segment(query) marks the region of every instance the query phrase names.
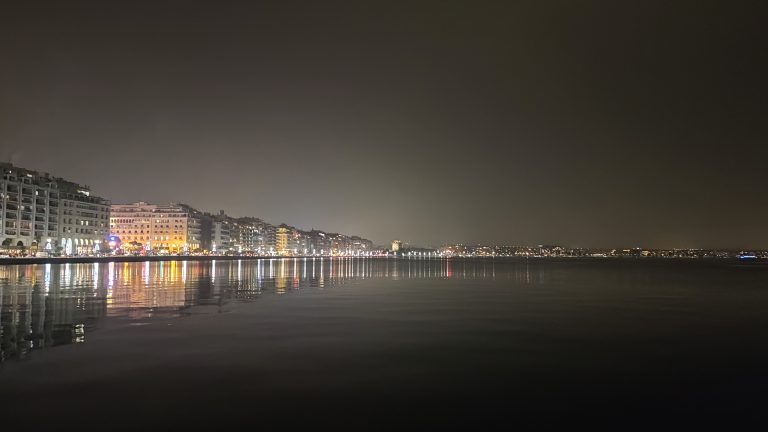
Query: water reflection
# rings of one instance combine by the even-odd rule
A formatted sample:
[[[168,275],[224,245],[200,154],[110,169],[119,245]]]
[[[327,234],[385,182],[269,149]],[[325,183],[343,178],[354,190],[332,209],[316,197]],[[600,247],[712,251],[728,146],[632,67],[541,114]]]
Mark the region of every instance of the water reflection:
[[[32,350],[59,345],[85,342],[100,320],[106,317],[141,319],[154,316],[184,316],[190,307],[198,305],[222,305],[230,301],[253,301],[266,293],[283,294],[307,288],[321,289],[359,279],[380,278],[397,280],[407,278],[496,279],[496,265],[493,261],[403,260],[361,258],[321,259],[301,259],[282,259],[143,262],[139,263],[110,263],[9,266],[0,267],[0,361],[27,355]],[[505,272],[503,277],[519,283],[535,283],[537,276],[523,264]]]

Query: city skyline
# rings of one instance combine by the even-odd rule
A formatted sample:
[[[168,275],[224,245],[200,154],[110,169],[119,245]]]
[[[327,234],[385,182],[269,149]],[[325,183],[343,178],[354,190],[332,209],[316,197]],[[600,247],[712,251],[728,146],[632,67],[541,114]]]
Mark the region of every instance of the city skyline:
[[[348,255],[374,252],[372,241],[359,236],[315,230],[305,231],[286,224],[274,225],[252,216],[236,218],[229,216],[222,210],[215,214],[177,203],[151,204],[146,202],[116,203],[95,194],[90,186],[79,184],[53,174],[0,162],[0,247],[3,252],[26,255],[85,256],[120,253],[200,254],[204,252],[289,256],[302,255]]]
[[[52,238],[57,245],[59,241],[66,254],[87,254],[93,252],[95,243],[107,244],[106,235],[122,237],[128,228],[146,227],[114,224],[124,210],[163,213],[162,218],[173,217],[164,213],[181,212],[195,218],[195,234],[189,234],[191,242],[187,242],[187,234],[168,244],[160,238],[141,237],[128,235],[122,239],[124,244],[135,243],[139,249],[149,248],[149,242],[177,252],[194,250],[217,251],[213,244],[219,245],[219,251],[257,252],[266,255],[292,251],[292,255],[315,255],[315,248],[311,247],[311,238],[319,233],[367,243],[362,249],[370,252],[374,249],[396,251],[399,247],[414,250],[440,250],[456,246],[486,250],[476,256],[490,256],[491,250],[500,248],[525,250],[521,255],[530,255],[535,248],[566,248],[568,256],[601,255],[631,255],[643,251],[643,256],[679,256],[673,251],[705,251],[704,256],[733,256],[734,251],[768,251],[763,247],[732,246],[720,247],[688,247],[679,245],[664,247],[637,244],[585,246],[556,242],[534,242],[530,243],[495,241],[486,242],[468,241],[455,242],[444,240],[435,245],[395,239],[378,243],[359,236],[320,230],[315,227],[297,227],[284,223],[270,223],[255,215],[232,216],[220,208],[217,213],[195,207],[183,202],[149,203],[142,201],[131,203],[115,202],[93,194],[90,185],[83,185],[50,173],[0,162],[5,171],[0,188],[0,196],[3,200],[1,235],[9,245],[15,245],[18,239],[26,247],[33,242],[43,244]],[[34,209],[23,219],[18,209],[5,208],[11,198],[10,203],[23,204],[25,199],[44,206],[39,212]],[[317,251],[344,251],[348,254],[361,248],[317,246]],[[251,230],[250,235],[239,231],[237,235],[248,235],[250,239],[229,237],[230,230],[242,224],[237,230]],[[30,230],[35,221],[34,234],[18,232],[18,223],[30,225],[25,230]],[[289,248],[286,237],[290,231],[296,239]],[[162,235],[170,234],[169,226],[161,225]],[[51,197],[52,210],[48,210],[48,193]],[[87,205],[72,212],[76,204]],[[265,241],[265,228],[272,240]],[[276,236],[282,228],[282,243]],[[299,237],[304,237],[304,246],[300,247]],[[19,181],[29,176],[29,184]],[[59,198],[64,209],[59,214]],[[51,211],[51,227],[46,226]],[[146,207],[142,210],[130,210],[137,207]],[[24,190],[29,186],[38,190]],[[142,223],[153,222],[142,218]],[[547,252],[538,255],[552,256]]]

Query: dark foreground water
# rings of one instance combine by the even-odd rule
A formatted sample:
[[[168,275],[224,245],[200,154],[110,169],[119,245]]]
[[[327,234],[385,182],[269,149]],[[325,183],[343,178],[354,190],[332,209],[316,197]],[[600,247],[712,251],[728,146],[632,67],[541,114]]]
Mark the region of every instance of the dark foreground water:
[[[0,266],[1,311],[0,422],[23,422],[33,431],[44,426],[78,425],[84,429],[136,425],[173,426],[241,423],[251,429],[302,424],[315,428],[369,429],[380,425],[406,430],[409,426],[482,428],[493,425],[509,428],[532,421],[541,425],[582,421],[608,423],[618,428],[725,423],[730,425],[764,421],[768,397],[768,267],[697,261],[542,261],[334,259]]]

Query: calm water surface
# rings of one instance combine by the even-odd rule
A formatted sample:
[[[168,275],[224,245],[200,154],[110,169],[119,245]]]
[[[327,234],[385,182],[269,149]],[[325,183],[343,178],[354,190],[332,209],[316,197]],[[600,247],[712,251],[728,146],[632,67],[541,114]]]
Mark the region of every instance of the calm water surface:
[[[198,422],[251,421],[259,425],[288,425],[299,422],[334,422],[352,428],[421,423],[433,426],[513,424],[529,420],[546,423],[583,419],[616,422],[622,425],[760,421],[768,398],[768,268],[727,262],[673,261],[548,261],[317,259],[262,260],[0,266],[0,399],[3,417],[36,425],[120,418],[123,423],[175,425]]]

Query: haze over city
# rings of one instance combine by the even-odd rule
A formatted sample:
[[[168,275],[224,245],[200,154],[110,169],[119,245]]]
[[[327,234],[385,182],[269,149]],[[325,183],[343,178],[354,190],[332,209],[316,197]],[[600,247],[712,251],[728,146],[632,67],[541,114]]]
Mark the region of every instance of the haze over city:
[[[376,7],[350,2],[217,3],[215,7],[184,2],[53,2],[45,6],[21,2],[6,6],[0,20],[0,52],[7,67],[0,68],[0,159],[86,184],[113,202],[183,202],[202,209],[339,232],[357,233],[385,245],[395,238],[421,246],[452,242],[507,244],[551,243],[585,247],[766,247],[768,209],[762,188],[766,180],[764,103],[766,96],[764,52],[753,44],[762,37],[765,6],[758,2],[480,2],[470,9],[456,2],[380,2]]]
[[[768,240],[767,1],[651,0],[346,0],[149,0],[6,1],[0,9],[0,409],[4,430],[83,430],[96,428],[142,430],[491,430],[549,426],[552,430],[609,429],[752,430],[765,422],[768,403]]]

